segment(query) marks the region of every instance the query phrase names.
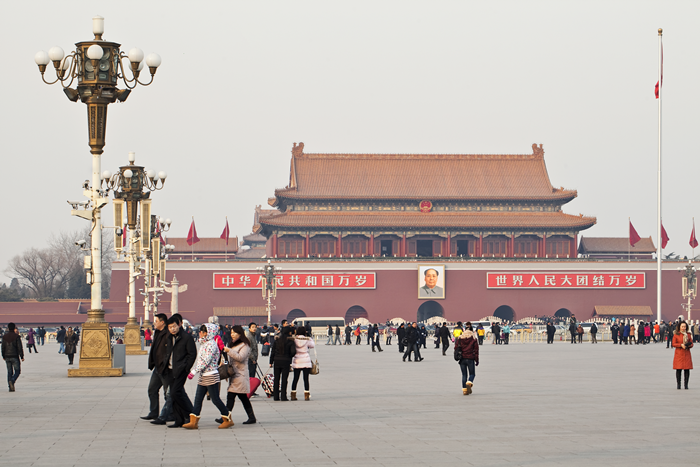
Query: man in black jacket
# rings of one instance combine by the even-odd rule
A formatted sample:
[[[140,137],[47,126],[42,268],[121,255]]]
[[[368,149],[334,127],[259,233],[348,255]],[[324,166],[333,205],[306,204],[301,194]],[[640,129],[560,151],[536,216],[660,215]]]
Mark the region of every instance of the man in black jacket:
[[[152,372],[148,388],[148,393],[150,404],[150,410],[148,415],[140,418],[147,420],[153,420],[152,424],[164,425],[172,411],[172,400],[170,392],[172,381],[171,373],[168,368],[168,364],[167,357],[169,348],[172,344],[172,340],[166,338],[169,333],[166,329],[167,316],[163,313],[160,313],[155,316],[154,322],[155,330],[152,339],[148,360],[148,367]],[[163,389],[165,400],[162,412],[159,411],[159,393],[161,386]]]
[[[65,349],[65,337],[66,331],[64,327],[65,326],[60,326],[60,328],[57,332],[56,337],[57,343],[59,343],[59,349],[58,353],[64,353]]]
[[[401,323],[398,328],[397,331],[397,337],[399,349],[399,353],[403,353],[405,349],[404,339],[406,336],[406,331],[405,324]]]
[[[2,336],[1,352],[3,360],[6,361],[9,392],[15,392],[15,383],[20,375],[21,369],[20,358],[23,363],[24,359],[23,346],[22,348],[21,339],[14,323],[8,323],[8,331]]]
[[[413,322],[411,326],[407,327],[406,334],[407,343],[406,350],[403,356],[403,360],[405,363],[407,355],[409,357],[409,361],[411,361],[410,357],[410,353],[413,351],[416,363],[423,360],[420,354],[417,344],[419,337],[419,333],[416,322]]]
[[[446,356],[446,351],[449,347],[450,333],[445,322],[444,322],[439,332],[441,343],[442,341],[442,352],[443,356]]]
[[[185,330],[180,327],[181,322],[178,313],[170,318],[166,322],[169,334],[162,336],[173,342],[166,357],[167,365],[167,369],[172,373],[172,384],[170,389],[175,423],[168,428],[177,428],[181,427],[193,412],[194,408],[185,390],[185,384],[189,373],[197,357],[197,349],[193,338]]]

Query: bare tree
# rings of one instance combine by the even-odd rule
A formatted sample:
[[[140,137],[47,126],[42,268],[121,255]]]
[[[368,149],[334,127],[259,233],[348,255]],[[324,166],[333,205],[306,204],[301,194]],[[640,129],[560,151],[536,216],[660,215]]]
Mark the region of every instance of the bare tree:
[[[90,298],[90,287],[87,283],[84,268],[84,257],[87,253],[81,250],[76,244],[79,240],[85,240],[86,249],[90,249],[90,226],[80,230],[69,232],[61,232],[50,236],[48,248],[40,249],[32,248],[13,258],[9,261],[6,273],[18,279],[20,285],[26,286],[36,298]],[[105,235],[103,239],[102,274],[102,298],[108,298],[111,282],[111,264],[116,257],[113,247],[112,235]]]

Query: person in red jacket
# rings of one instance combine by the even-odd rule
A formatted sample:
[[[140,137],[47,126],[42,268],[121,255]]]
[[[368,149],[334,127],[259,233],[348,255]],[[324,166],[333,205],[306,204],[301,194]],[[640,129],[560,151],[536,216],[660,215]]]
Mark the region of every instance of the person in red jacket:
[[[692,336],[688,331],[688,327],[686,321],[679,321],[675,330],[672,341],[672,345],[675,349],[673,364],[673,369],[676,370],[677,389],[681,390],[681,370],[683,370],[684,376],[684,388],[688,389],[690,370],[693,369],[692,360],[690,350],[693,346],[693,342]]]
[[[479,363],[479,347],[476,336],[473,330],[471,323],[467,321],[465,331],[455,340],[455,354],[458,359],[462,374],[462,388],[464,396],[472,393],[472,389],[475,377],[475,368]]]

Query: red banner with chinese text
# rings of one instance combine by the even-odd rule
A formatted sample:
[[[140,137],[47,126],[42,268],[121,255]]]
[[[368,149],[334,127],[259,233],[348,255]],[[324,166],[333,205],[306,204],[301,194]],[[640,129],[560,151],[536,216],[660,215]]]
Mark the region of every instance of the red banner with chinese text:
[[[277,273],[277,289],[376,289],[376,273],[359,272],[360,273]],[[213,273],[213,289],[261,289],[263,276],[256,272],[254,273]]]
[[[510,272],[508,273],[487,273],[487,289],[531,289],[536,288],[541,289],[545,288],[560,289],[645,289],[645,273],[532,273]]]

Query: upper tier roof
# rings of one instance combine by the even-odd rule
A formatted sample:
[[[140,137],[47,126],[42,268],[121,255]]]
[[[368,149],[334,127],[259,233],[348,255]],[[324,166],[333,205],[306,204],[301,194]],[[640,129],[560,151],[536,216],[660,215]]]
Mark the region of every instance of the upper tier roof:
[[[297,147],[295,142],[291,165],[289,186],[275,191],[276,197],[270,200],[270,205],[277,206],[280,198],[303,199],[400,199],[509,200],[548,200],[566,202],[577,196],[576,191],[552,187],[547,173],[542,145],[533,144],[533,154],[523,155],[359,154],[303,154],[303,142]]]
[[[584,254],[628,254],[626,253],[638,254],[642,253],[647,254],[655,253],[657,251],[651,236],[642,238],[633,246],[630,245],[628,237],[582,237],[579,246],[579,253]]]

